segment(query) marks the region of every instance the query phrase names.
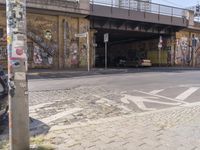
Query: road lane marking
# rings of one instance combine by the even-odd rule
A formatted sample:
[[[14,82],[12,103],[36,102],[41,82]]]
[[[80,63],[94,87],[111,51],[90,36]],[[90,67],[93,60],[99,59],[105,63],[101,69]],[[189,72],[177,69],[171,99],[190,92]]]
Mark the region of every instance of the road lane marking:
[[[159,89],[161,90],[154,90],[149,93],[153,94],[157,94],[165,90],[163,89]]]
[[[149,110],[153,111],[151,110],[156,110],[156,108],[149,108],[145,106],[144,102],[152,103],[157,104],[167,105],[171,105],[176,106],[182,104],[180,103],[172,103],[159,101],[151,100],[152,99],[157,99],[157,97],[148,97],[134,96],[126,94],[123,94],[124,97],[122,98],[121,99],[122,102],[126,102],[127,104],[131,103],[128,101],[130,101],[136,104],[138,108],[140,108],[142,110]]]
[[[98,95],[92,95],[94,96],[100,99],[100,100],[97,101],[97,103],[99,103],[103,104],[103,103],[111,106],[112,105],[113,105],[119,108],[124,110],[125,111],[129,111],[127,112],[131,111],[128,107],[124,106],[122,106],[114,101],[111,100],[100,96]],[[130,103],[127,101],[126,101],[126,102]]]
[[[129,104],[130,103],[126,97],[122,97],[124,98],[121,98],[121,102],[123,102],[125,104]]]
[[[184,101],[186,99],[199,89],[199,87],[192,87],[190,88],[176,97],[175,99]]]
[[[48,105],[52,105],[54,103],[52,102],[46,102],[48,103],[44,103],[36,105],[30,106],[29,109],[30,112],[35,111],[37,109],[39,109],[47,106]]]
[[[58,113],[56,114],[46,118],[40,119],[41,122],[47,124],[57,120],[66,116],[80,111],[84,109],[81,108],[75,108],[71,109],[72,110],[66,109],[68,110],[60,113]]]
[[[186,102],[175,99],[163,96],[155,94],[152,94],[150,93],[137,90],[133,90],[136,92],[144,94],[153,96],[165,99],[176,102],[176,103],[187,104],[189,103],[187,102]]]

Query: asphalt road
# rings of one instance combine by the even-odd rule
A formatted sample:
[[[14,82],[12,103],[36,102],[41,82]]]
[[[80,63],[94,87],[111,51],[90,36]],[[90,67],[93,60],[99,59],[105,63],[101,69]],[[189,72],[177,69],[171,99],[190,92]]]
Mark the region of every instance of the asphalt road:
[[[136,111],[136,108],[141,111],[148,111],[177,106],[188,105],[199,102],[200,92],[200,81],[199,79],[200,71],[196,70],[194,71],[190,70],[186,71],[176,70],[178,71],[162,71],[137,72],[131,73],[131,72],[115,74],[98,75],[77,77],[65,78],[45,78],[35,79],[29,80],[29,91],[34,92],[46,91],[65,90],[71,90],[76,89],[82,87],[88,88],[85,92],[86,96],[90,88],[92,89],[99,88],[103,89],[108,93],[103,97],[98,95],[97,98],[102,98],[116,102],[120,105],[126,106],[129,110],[131,105]]]

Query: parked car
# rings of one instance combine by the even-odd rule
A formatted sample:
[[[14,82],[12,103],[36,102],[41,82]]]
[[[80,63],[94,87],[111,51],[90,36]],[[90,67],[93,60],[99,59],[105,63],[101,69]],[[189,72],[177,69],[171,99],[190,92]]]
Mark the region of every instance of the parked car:
[[[3,115],[7,113],[8,109],[8,97],[7,99],[8,91],[8,83],[7,76],[4,72],[2,68],[0,68],[0,120],[3,116]]]
[[[152,65],[151,60],[150,59],[142,58],[135,58],[133,59],[127,60],[126,65],[128,67],[151,67]]]
[[[144,67],[151,67],[152,65],[151,60],[149,59],[141,59],[139,63],[139,66]]]

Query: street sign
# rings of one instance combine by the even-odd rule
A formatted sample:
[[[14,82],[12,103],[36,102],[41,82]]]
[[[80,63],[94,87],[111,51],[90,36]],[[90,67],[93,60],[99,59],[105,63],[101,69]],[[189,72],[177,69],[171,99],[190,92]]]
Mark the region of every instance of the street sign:
[[[160,36],[158,46],[158,48],[162,48],[162,42],[163,44],[162,36]]]
[[[75,37],[84,38],[82,37],[87,37],[87,33],[88,32],[84,33],[75,34]]]
[[[109,35],[110,34],[106,33],[104,35],[104,41],[105,43],[109,41]]]
[[[158,45],[158,48],[162,48],[162,44],[160,42]]]

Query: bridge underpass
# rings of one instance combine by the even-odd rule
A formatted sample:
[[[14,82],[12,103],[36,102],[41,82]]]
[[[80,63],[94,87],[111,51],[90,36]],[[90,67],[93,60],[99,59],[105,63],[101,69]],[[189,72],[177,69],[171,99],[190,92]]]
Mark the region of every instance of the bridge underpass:
[[[95,29],[96,31],[95,38],[97,46],[96,49],[96,54],[95,58],[96,62],[96,67],[103,67],[105,63],[105,46],[103,38],[105,33],[109,33],[108,52],[108,67],[114,67],[118,66],[119,60],[122,59],[131,60],[137,57],[150,59],[154,65],[158,65],[159,50],[158,49],[159,38],[162,37],[163,42],[161,52],[161,63],[164,65],[169,65],[172,61],[171,53],[174,51],[175,43],[174,37],[175,33],[182,29],[187,27],[188,20],[185,18],[186,10],[152,3],[147,3],[142,5],[148,5],[148,9],[139,8],[135,9],[134,5],[124,6],[117,5],[112,3],[99,3],[92,0],[90,7],[91,7],[89,16],[91,29]]]
[[[145,58],[151,60],[154,65],[158,65],[158,43],[161,35],[163,40],[162,63],[164,65],[168,65],[171,56],[167,56],[171,53],[172,46],[168,43],[172,41],[176,31],[180,30],[183,27],[175,27],[167,25],[155,24],[151,23],[123,21],[123,20],[118,21],[112,20],[113,21],[107,20],[102,20],[104,19],[99,20],[95,18],[90,18],[91,22],[91,27],[96,30],[95,37],[96,45],[97,43],[95,58],[95,67],[105,67],[105,51],[104,34],[107,33],[109,34],[108,51],[108,67],[134,67],[134,65],[124,66],[119,65],[120,60],[124,60],[128,61]]]

